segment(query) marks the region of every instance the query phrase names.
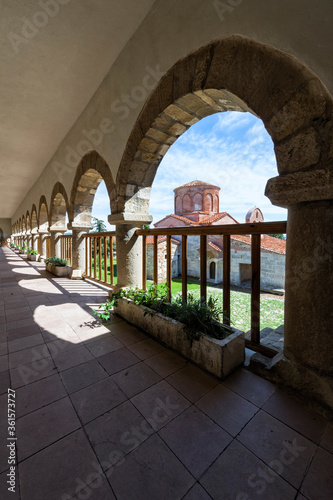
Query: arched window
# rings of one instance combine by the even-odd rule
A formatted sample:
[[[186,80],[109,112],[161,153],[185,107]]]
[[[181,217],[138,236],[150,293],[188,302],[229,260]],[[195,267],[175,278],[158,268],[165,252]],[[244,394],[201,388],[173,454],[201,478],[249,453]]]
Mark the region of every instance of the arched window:
[[[215,280],[216,274],[216,265],[215,261],[212,261],[210,264],[209,273],[210,279]]]

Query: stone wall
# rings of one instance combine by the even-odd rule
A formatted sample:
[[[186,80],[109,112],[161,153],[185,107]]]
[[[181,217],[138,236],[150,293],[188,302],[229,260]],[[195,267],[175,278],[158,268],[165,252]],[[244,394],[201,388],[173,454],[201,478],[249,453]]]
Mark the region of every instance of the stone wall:
[[[158,282],[166,282],[166,270],[167,272],[166,263],[167,246],[166,240],[158,243]],[[181,248],[181,244],[177,244],[173,242],[171,244],[172,270],[172,278],[177,277],[180,272]],[[153,251],[154,249],[153,244],[147,244],[147,279],[153,280]]]

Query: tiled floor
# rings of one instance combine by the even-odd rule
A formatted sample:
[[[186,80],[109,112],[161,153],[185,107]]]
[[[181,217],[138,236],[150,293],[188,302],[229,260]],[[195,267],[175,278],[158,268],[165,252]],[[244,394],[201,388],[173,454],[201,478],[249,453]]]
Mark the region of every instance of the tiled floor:
[[[8,249],[0,249],[0,358],[1,418],[0,499],[47,500],[86,499],[99,500],[208,500],[292,499],[327,500],[333,498],[333,426],[320,416],[307,410],[269,383],[242,368],[221,383],[115,316],[107,329],[92,318],[92,308],[106,299],[106,293],[87,283],[52,277],[46,274],[41,264],[29,263]],[[16,407],[16,454],[18,462],[15,493],[9,492],[8,459],[10,452],[7,425],[7,388],[15,389]]]

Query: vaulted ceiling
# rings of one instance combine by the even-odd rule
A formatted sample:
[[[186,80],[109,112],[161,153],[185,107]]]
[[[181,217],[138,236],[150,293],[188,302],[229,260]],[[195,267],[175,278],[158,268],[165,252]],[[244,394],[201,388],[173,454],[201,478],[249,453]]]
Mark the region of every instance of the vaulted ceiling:
[[[46,164],[100,85],[111,66],[152,7],[154,0],[79,0],[27,0],[23,1],[1,0],[0,31],[0,217],[10,218],[26,193],[40,175]]]

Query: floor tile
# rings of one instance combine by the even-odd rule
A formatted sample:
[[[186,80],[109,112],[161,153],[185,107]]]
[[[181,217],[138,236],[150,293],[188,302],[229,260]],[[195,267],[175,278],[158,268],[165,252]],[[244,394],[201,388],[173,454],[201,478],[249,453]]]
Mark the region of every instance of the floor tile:
[[[30,384],[16,390],[16,401],[17,399],[16,408],[17,418],[36,410],[53,402],[67,396],[66,392],[59,375],[54,375]]]
[[[7,370],[8,371],[0,372],[0,395],[7,393],[8,389],[9,388],[13,388],[11,387],[9,371]]]
[[[147,339],[128,346],[129,351],[130,350],[138,357],[142,360],[149,358],[167,349],[161,344],[157,342],[152,339]]]
[[[99,381],[109,376],[106,372],[98,362],[97,360],[92,360],[61,372],[60,376],[63,382],[68,393],[72,393],[82,389]]]
[[[18,328],[9,332],[8,333],[8,341],[33,335],[41,333],[40,328],[36,325],[28,327]]]
[[[91,342],[86,343],[86,346],[89,350],[95,357],[99,357],[109,353],[123,348],[123,344],[111,335],[106,333],[101,339]]]
[[[112,375],[125,369],[139,362],[141,360],[126,348],[121,349],[103,356],[99,357],[98,361],[110,375]]]
[[[131,399],[132,402],[140,412],[147,420],[153,428],[156,431],[160,429],[191,405],[189,401],[185,398],[169,384],[165,381],[161,381],[137,395]]]
[[[8,352],[11,353],[29,348],[39,345],[44,343],[44,340],[41,334],[36,334],[34,335],[33,335],[18,339],[14,340],[10,340],[8,343]],[[23,363],[26,364],[28,363]]]
[[[188,365],[188,361],[172,351],[168,349],[145,360],[145,363],[157,372],[160,376],[164,378],[180,370]]]
[[[124,394],[110,377],[78,391],[71,395],[71,399],[76,410],[83,424],[85,424],[122,403],[126,400],[126,396]]]
[[[203,488],[199,483],[196,483],[190,490],[183,498],[183,500],[211,500],[212,498]]]
[[[11,383],[12,388],[15,389],[27,385],[55,374],[57,374],[57,370],[51,357],[47,358],[44,358],[27,365],[23,365],[10,371]]]
[[[0,356],[0,373],[8,371],[9,367],[9,363],[8,356],[7,354],[5,355]]]
[[[167,378],[167,381],[193,403],[219,384],[219,381],[191,363],[188,366]]]
[[[89,439],[102,466],[103,470],[107,470],[119,460],[132,451],[152,434],[154,430],[130,401],[127,401],[84,426]]]
[[[145,364],[142,362],[134,365],[112,376],[115,381],[125,394],[130,398],[146,389],[151,386],[155,384],[161,380],[161,378],[158,374]]]
[[[333,453],[333,423],[328,422],[324,433],[320,442],[320,446],[325,449],[331,453]]]
[[[297,489],[300,487],[304,474],[316,449],[316,445],[292,429],[273,417],[261,410],[249,423],[240,434],[239,441],[243,444],[268,465]]]
[[[88,499],[95,500],[93,499],[100,500],[116,500],[109,483],[104,474],[100,474],[97,478],[84,488],[76,495],[71,499],[76,500],[84,500]],[[91,477],[97,476],[97,472],[96,474]]]
[[[69,398],[64,398],[22,417],[18,419],[16,423],[18,454],[19,461],[21,461],[77,429],[81,426],[80,422]]]
[[[285,394],[281,390],[277,389],[275,393],[267,402],[263,407],[264,410],[316,443],[319,443],[326,426],[326,420],[315,412],[305,408],[303,405],[294,398]]]
[[[261,407],[272,395],[276,390],[276,386],[268,381],[242,368],[232,374],[223,381],[223,385],[227,387],[243,397],[255,405]]]
[[[24,461],[19,466],[19,471],[21,486],[22,500],[55,500],[71,498],[89,483],[91,483],[91,478],[95,478],[96,474],[101,474],[101,469],[88,441],[82,429],[77,431],[49,446],[43,450]]]
[[[121,330],[115,333],[116,328],[116,324],[115,327],[111,329],[111,332],[123,345],[128,346],[140,341],[148,339],[147,338],[147,336],[143,333],[138,330],[134,327],[129,325],[125,326],[122,327]]]
[[[182,464],[167,447],[163,441],[155,434],[144,442],[129,455],[126,458],[123,462],[119,462],[106,473],[117,498],[129,500],[136,500],[140,499],[151,500],[162,498],[166,500],[180,500],[194,483],[194,479],[188,472]]]
[[[198,479],[211,465],[215,460],[232,441],[232,437],[197,408],[192,406],[158,432],[159,434],[169,447],[187,468],[194,477]]]
[[[198,401],[195,405],[198,407],[213,420],[225,430],[233,436],[236,436],[255,414],[258,410],[258,408],[248,401],[222,385],[219,385]]]
[[[26,364],[30,364],[41,359],[50,357],[50,353],[45,343],[14,352],[8,354],[9,358],[9,364],[10,370]]]
[[[83,363],[90,360],[94,359],[93,356],[86,346],[80,346],[72,350],[53,355],[53,359],[56,366],[59,371],[63,371]]]
[[[214,500],[234,499],[241,500],[257,499],[278,500],[294,500],[296,494],[296,490],[280,477],[264,463],[241,444],[235,440],[230,445],[220,456],[199,481]]]
[[[333,456],[327,451],[319,447],[317,450],[306,477],[302,485],[301,490],[308,500],[327,500],[333,498]]]

